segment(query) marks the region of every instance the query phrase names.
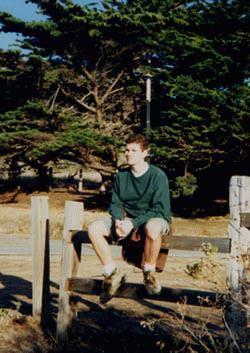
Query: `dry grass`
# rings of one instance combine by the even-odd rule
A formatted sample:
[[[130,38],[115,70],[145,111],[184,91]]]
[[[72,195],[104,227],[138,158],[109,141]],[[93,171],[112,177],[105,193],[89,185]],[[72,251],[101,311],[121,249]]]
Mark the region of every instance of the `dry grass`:
[[[195,278],[210,278],[216,276],[217,273],[222,269],[220,265],[215,259],[214,257],[217,252],[217,248],[213,247],[210,243],[203,243],[201,246],[200,250],[203,254],[199,261],[191,265],[187,265],[187,267],[186,272],[191,276]]]
[[[19,193],[15,201],[7,204],[0,204],[0,234],[9,234],[29,236],[31,232],[31,196],[48,195],[49,197],[49,210],[50,220],[51,238],[60,239],[62,235],[64,219],[64,205],[66,200],[81,201],[85,204],[85,196],[73,193],[69,193],[64,191],[54,191],[49,193],[35,193],[27,195],[23,193]],[[173,222],[174,235],[206,236],[217,237],[226,235],[228,224],[228,217],[213,217],[190,219],[185,219],[177,217],[174,217]],[[84,218],[84,227],[87,228],[87,225],[92,221],[107,214],[106,212],[96,209],[90,210],[85,205]]]
[[[18,311],[14,310],[6,309],[0,309],[0,353],[46,353],[50,351],[50,347],[42,332],[41,328],[40,328],[32,317],[28,316],[21,315]]]
[[[50,193],[35,193],[28,195],[20,193],[14,202],[5,204],[0,204],[0,234],[8,234],[24,236],[30,236],[31,232],[31,196],[48,195],[49,197],[49,208],[50,230],[51,239],[58,239],[62,238],[64,219],[64,209],[65,201],[81,201],[79,195],[73,193],[61,192],[52,192]],[[105,215],[105,212],[99,211],[94,211],[84,210],[84,227],[86,228],[89,223],[99,217]]]

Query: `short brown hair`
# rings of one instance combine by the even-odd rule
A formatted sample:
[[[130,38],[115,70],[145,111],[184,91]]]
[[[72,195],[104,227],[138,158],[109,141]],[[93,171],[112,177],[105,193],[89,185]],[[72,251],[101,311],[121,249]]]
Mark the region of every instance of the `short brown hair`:
[[[142,150],[143,151],[149,148],[149,141],[144,135],[140,134],[134,134],[129,136],[126,142],[126,144],[134,143],[139,144]]]

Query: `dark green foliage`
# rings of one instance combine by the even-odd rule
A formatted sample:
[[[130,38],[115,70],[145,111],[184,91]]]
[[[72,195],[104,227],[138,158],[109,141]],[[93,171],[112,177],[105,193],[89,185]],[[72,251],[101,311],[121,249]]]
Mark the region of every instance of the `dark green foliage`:
[[[249,173],[249,168],[244,168],[249,161],[249,149],[250,145],[249,122],[250,117],[249,106],[246,105],[250,95],[249,76],[249,56],[250,38],[248,29],[249,19],[245,1],[228,1],[206,2],[191,2],[188,7],[182,7],[171,13],[168,18],[168,24],[157,52],[158,57],[156,63],[162,69],[155,76],[159,96],[155,96],[155,101],[153,113],[153,130],[149,132],[153,142],[152,147],[155,160],[169,171],[172,178],[180,176],[186,177],[188,171],[197,176],[206,169],[228,166],[235,173]],[[225,179],[225,174],[220,177]]]
[[[0,53],[1,68],[0,75],[2,103],[0,113],[0,150],[2,155],[36,168],[65,158],[101,170],[107,165],[110,172],[114,171],[118,158],[118,148],[130,131],[141,131],[144,126],[145,86],[145,74],[152,74],[151,131],[147,132],[151,136],[153,160],[168,172],[173,190],[173,195],[186,198],[194,193],[198,197],[205,175],[215,175],[226,183],[231,173],[249,174],[250,121],[249,106],[250,89],[249,80],[249,5],[245,0],[191,1],[160,0],[154,1],[141,0],[125,1],[104,0],[101,7],[78,5],[69,0],[31,0],[46,17],[41,22],[26,22],[5,13],[0,13],[3,32],[20,32],[25,38],[20,43],[22,49],[30,49],[25,59],[21,52],[5,51]]]
[[[102,160],[106,159],[111,172],[116,164],[117,156],[118,137],[124,136],[131,127],[131,121],[136,124],[137,114],[134,106],[140,102],[138,95],[133,97],[133,90],[139,92],[132,74],[134,65],[133,60],[138,53],[129,42],[126,47],[119,37],[119,40],[112,38],[113,27],[117,11],[111,8],[106,13],[98,12],[93,9],[76,5],[69,1],[32,1],[37,3],[43,14],[47,15],[45,22],[23,22],[4,12],[1,16],[4,31],[17,31],[26,36],[20,47],[31,50],[26,61],[22,61],[22,86],[15,80],[14,88],[20,92],[22,100],[14,102],[9,93],[7,97],[11,103],[3,110],[2,121],[1,147],[4,155],[13,156],[21,162],[30,165],[36,169],[42,165],[46,165],[51,161],[55,162],[60,159],[68,159],[86,165],[90,164],[96,168],[103,168]],[[16,144],[25,139],[29,147],[23,144],[22,153],[15,151]],[[26,86],[31,95],[25,95],[21,92]],[[9,76],[5,76],[6,81],[9,85]],[[15,142],[8,148],[10,141]],[[15,131],[10,130],[15,125]],[[118,30],[121,34],[121,25]],[[34,71],[36,76],[31,77]],[[32,107],[36,110],[31,111]]]
[[[93,147],[96,155],[100,154],[108,157],[110,153],[110,145],[115,144],[115,139],[96,133],[91,129],[80,123],[78,117],[70,117],[62,114],[58,111],[51,111],[45,106],[45,102],[32,100],[28,102],[22,107],[12,111],[9,111],[4,114],[0,115],[0,152],[12,161],[21,162],[23,166],[27,165],[38,171],[43,167],[46,167],[50,161],[56,162],[61,158],[72,160],[83,164],[90,163],[90,158]]]
[[[196,190],[197,188],[197,181],[194,175],[188,174],[185,176],[180,176],[175,179],[175,183],[173,188],[172,197],[175,198],[192,196]]]

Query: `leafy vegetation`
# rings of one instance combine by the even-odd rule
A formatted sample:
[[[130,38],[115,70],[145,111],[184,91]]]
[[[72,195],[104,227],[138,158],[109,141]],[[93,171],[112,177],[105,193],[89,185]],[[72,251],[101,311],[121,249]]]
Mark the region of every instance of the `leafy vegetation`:
[[[250,123],[249,104],[250,91],[249,80],[249,25],[248,6],[246,0],[188,1],[163,0],[157,1],[133,0],[121,1],[105,0],[98,6],[81,6],[70,0],[28,0],[36,5],[45,18],[39,22],[26,22],[6,13],[0,13],[1,30],[5,32],[19,32],[25,38],[19,42],[20,50],[0,51],[0,86],[2,103],[0,109],[0,152],[10,169],[29,166],[37,171],[42,180],[50,163],[63,159],[73,161],[108,174],[114,173],[118,163],[120,146],[125,137],[132,131],[136,132],[145,130],[145,77],[152,74],[151,129],[147,133],[152,143],[152,160],[168,172],[174,197],[181,198],[204,194],[204,190],[212,196],[228,187],[228,178],[234,173],[249,174]],[[217,190],[213,182],[209,186],[203,181],[212,178],[217,180]]]

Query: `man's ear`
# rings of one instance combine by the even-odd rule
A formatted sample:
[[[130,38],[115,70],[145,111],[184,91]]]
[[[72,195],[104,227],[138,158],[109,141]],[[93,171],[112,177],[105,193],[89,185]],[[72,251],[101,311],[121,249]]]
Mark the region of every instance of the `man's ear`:
[[[145,158],[149,156],[149,149],[146,149],[143,151]]]

